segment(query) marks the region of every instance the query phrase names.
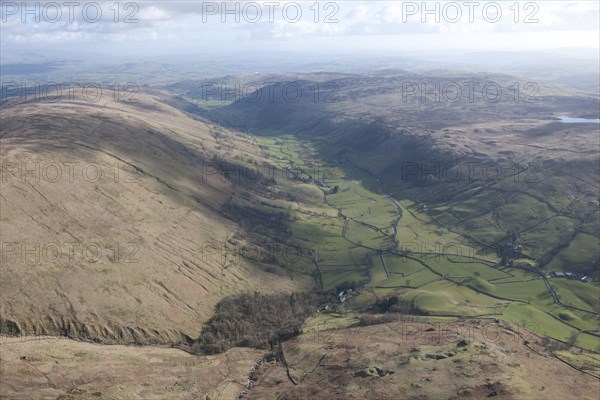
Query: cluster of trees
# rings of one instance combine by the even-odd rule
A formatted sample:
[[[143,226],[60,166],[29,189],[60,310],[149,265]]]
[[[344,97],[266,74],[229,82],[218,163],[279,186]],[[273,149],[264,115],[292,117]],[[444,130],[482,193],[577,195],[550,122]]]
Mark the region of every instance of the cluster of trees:
[[[577,346],[578,338],[578,331],[573,331],[569,337],[565,342],[555,340],[545,336],[538,343],[548,351],[552,353],[556,351],[565,350],[569,349],[570,347]]]
[[[344,281],[336,286],[335,293],[333,294],[337,294],[341,291],[352,290],[356,290],[360,288],[365,284],[368,283],[368,280],[356,281],[358,280],[354,280],[350,281]]]
[[[377,312],[381,313],[385,313],[389,311],[392,311],[392,308],[398,304],[399,300],[398,296],[388,296],[390,297],[386,297],[378,299],[377,300],[373,307]]]
[[[275,343],[298,335],[306,317],[314,311],[315,306],[311,304],[311,298],[305,294],[273,294],[267,295],[256,292],[227,298],[218,303],[214,316],[204,325],[201,335],[193,344],[193,348],[197,353],[212,354],[223,352],[232,347],[242,347],[269,348]]]

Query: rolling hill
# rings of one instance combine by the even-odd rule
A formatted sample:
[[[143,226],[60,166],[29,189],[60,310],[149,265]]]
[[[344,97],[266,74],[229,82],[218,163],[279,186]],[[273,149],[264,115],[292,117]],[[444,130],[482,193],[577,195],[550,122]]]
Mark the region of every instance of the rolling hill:
[[[249,139],[221,130],[217,133],[212,125],[191,117],[167,104],[171,96],[154,93],[139,93],[134,102],[116,102],[109,99],[95,103],[82,96],[60,102],[38,101],[23,103],[16,99],[5,104],[2,109],[1,154],[2,158],[1,207],[2,276],[0,305],[3,332],[17,334],[49,334],[108,343],[172,343],[197,337],[203,322],[210,317],[215,304],[225,296],[249,290],[284,291],[303,286],[302,279],[292,282],[282,269],[273,264],[269,272],[241,256],[235,237],[252,237],[241,224],[243,218],[233,221],[224,211],[238,182],[245,183],[234,177],[242,169],[234,164],[231,177],[219,172],[213,156],[260,159],[257,146]]]

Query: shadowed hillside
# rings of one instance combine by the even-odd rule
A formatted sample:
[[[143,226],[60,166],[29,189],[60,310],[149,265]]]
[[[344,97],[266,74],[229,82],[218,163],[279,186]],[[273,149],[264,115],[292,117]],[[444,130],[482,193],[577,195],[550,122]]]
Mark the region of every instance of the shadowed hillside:
[[[501,74],[475,74],[440,71],[419,74],[388,70],[364,75],[340,75],[335,79],[326,74],[300,74],[293,80],[286,78],[278,84],[267,84],[272,77],[265,77],[265,86],[235,101],[221,102],[221,106],[206,107],[211,97],[218,98],[222,93],[206,83],[199,83],[195,90],[183,93],[206,110],[216,121],[263,135],[292,134],[314,143],[324,158],[351,174],[357,169],[367,174],[364,184],[375,192],[381,184],[390,193],[398,197],[407,197],[419,204],[427,206],[427,213],[441,225],[470,238],[473,243],[495,251],[509,242],[517,242],[524,247],[524,255],[537,266],[550,271],[568,271],[599,277],[600,259],[596,244],[600,234],[600,210],[596,192],[600,187],[598,161],[599,129],[596,123],[560,123],[557,116],[577,116],[596,119],[600,114],[600,100],[594,95]],[[240,76],[238,82],[245,83],[251,78]],[[231,85],[233,78],[229,76],[225,83]],[[288,94],[301,93],[298,99]],[[575,249],[583,249],[575,257]]]
[[[17,334],[50,334],[113,343],[160,343],[194,339],[216,303],[225,296],[249,290],[288,291],[303,280],[293,282],[275,266],[268,272],[241,256],[231,241],[235,235],[250,238],[251,234],[244,234],[243,215],[234,221],[226,213],[236,180],[219,172],[213,160],[216,155],[233,159],[239,155],[260,159],[256,145],[250,140],[222,130],[217,137],[211,125],[188,116],[167,105],[155,94],[137,94],[135,103],[109,101],[93,103],[82,98],[59,102],[9,102],[2,107],[1,153],[2,157],[1,223],[2,261],[1,302],[2,332]]]

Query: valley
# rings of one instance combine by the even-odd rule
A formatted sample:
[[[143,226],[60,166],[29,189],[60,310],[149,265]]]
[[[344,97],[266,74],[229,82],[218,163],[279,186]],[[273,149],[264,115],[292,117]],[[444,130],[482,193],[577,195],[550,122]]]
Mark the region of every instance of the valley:
[[[176,1],[42,2],[0,1],[0,400],[598,400],[600,389],[600,2],[556,0],[495,2],[413,1]]]
[[[66,104],[45,102],[23,103],[14,98],[2,107],[2,324],[3,340],[3,379],[29,363],[36,371],[53,371],[35,391],[69,398],[163,398],[165,384],[152,376],[166,373],[162,364],[147,369],[147,389],[141,389],[140,372],[109,390],[114,378],[81,378],[78,385],[69,385],[45,357],[59,346],[82,349],[65,359],[92,375],[94,368],[84,360],[94,358],[104,369],[114,361],[99,354],[96,346],[136,344],[151,347],[127,347],[125,365],[134,365],[161,352],[178,364],[188,365],[177,384],[199,379],[192,348],[223,299],[251,292],[274,294],[292,291],[316,293],[308,318],[292,338],[282,336],[287,326],[275,327],[268,348],[248,350],[235,347],[209,358],[206,374],[235,362],[236,373],[229,371],[216,392],[189,382],[170,391],[174,399],[200,395],[228,399],[231,393],[244,393],[247,398],[272,398],[263,391],[287,393],[283,398],[304,398],[311,376],[331,381],[332,398],[359,398],[380,392],[369,384],[360,390],[351,385],[340,391],[346,379],[321,366],[328,357],[337,360],[337,352],[361,347],[359,331],[383,346],[400,346],[393,358],[379,354],[377,368],[395,369],[398,356],[411,349],[377,336],[382,328],[401,329],[413,322],[452,327],[495,322],[527,333],[550,368],[581,375],[583,391],[594,390],[598,349],[600,345],[597,267],[598,210],[593,188],[598,186],[594,170],[588,170],[597,155],[583,146],[591,131],[589,124],[556,126],[553,121],[506,121],[437,129],[422,135],[404,131],[400,134],[378,122],[320,121],[327,129],[274,126],[234,125],[257,110],[231,111],[229,103],[202,110],[202,103],[161,89],[138,93],[136,102],[90,104],[82,98]],[[439,386],[443,392],[476,398],[496,391],[515,399],[534,389],[524,384],[532,370],[520,366],[518,370],[490,369],[491,381],[461,377],[461,387]],[[506,140],[547,129],[553,137],[572,136],[572,146],[559,150],[514,146],[514,154],[497,153],[492,145],[474,159],[452,157],[448,149],[459,144],[459,154],[499,136],[498,131],[511,132]],[[468,365],[499,361],[502,351],[482,354],[491,344],[485,340],[468,351]],[[373,349],[368,348],[343,369],[346,375],[364,369],[368,381]],[[438,396],[421,383],[406,393],[408,383],[391,379],[399,389],[388,396]],[[418,374],[426,376],[428,354],[450,351],[451,342],[439,342],[416,359]],[[243,372],[266,356],[271,361],[260,363],[247,386]],[[330,342],[306,343],[322,333],[337,340],[332,351]],[[491,179],[478,174],[491,165],[496,169],[509,166]],[[57,341],[20,342],[19,338],[58,337]],[[21,394],[28,381],[16,381],[10,390]],[[467,166],[468,178],[446,179]],[[512,353],[525,352],[521,338]],[[576,280],[555,272],[578,273]],[[373,133],[366,142],[360,134],[366,130]],[[375,325],[363,326],[368,317],[375,318]],[[560,359],[592,374],[578,372]],[[558,151],[566,158],[549,158]]]
[[[365,172],[345,163],[345,169],[329,167],[330,176],[321,180],[325,205],[337,212],[334,222],[322,217],[320,223],[299,214],[302,224],[292,224],[292,236],[302,241],[303,231],[294,227],[310,222],[317,225],[323,233],[335,226],[338,230],[335,258],[319,263],[319,272],[325,289],[363,286],[363,293],[352,300],[356,311],[364,310],[376,297],[399,296],[398,311],[409,314],[455,317],[486,317],[501,318],[527,326],[537,333],[565,341],[575,332],[582,347],[593,350],[599,345],[598,326],[598,305],[593,299],[598,290],[597,284],[551,277],[525,265],[510,266],[502,264],[500,250],[491,252],[474,242],[440,226],[409,199],[393,200],[383,192],[373,193],[361,184],[364,180],[380,178],[365,176]],[[276,157],[281,159],[282,149],[296,148],[299,153],[310,153],[294,140],[288,143],[278,135]],[[309,170],[304,161],[295,160],[294,169]],[[332,236],[319,236],[325,242],[332,240]],[[562,301],[552,295],[558,292]],[[349,170],[351,175],[344,175],[344,170]],[[273,139],[264,139],[268,144]],[[569,316],[563,319],[558,315]]]

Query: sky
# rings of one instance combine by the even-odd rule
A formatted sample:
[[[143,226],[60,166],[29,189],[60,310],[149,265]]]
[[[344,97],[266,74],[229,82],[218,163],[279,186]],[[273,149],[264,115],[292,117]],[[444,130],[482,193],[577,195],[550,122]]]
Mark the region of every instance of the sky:
[[[445,51],[456,49],[475,51],[533,51],[570,47],[590,48],[590,54],[598,52],[600,32],[599,26],[600,14],[599,1],[439,1],[435,2],[409,1],[217,1],[80,1],[30,2],[2,0],[0,8],[2,59],[6,60],[7,55],[19,55],[23,59],[41,54],[58,58],[63,54],[81,54],[94,53],[118,57],[162,57],[171,55],[273,51],[288,51],[301,53],[332,54],[387,52],[391,54],[414,51]]]

